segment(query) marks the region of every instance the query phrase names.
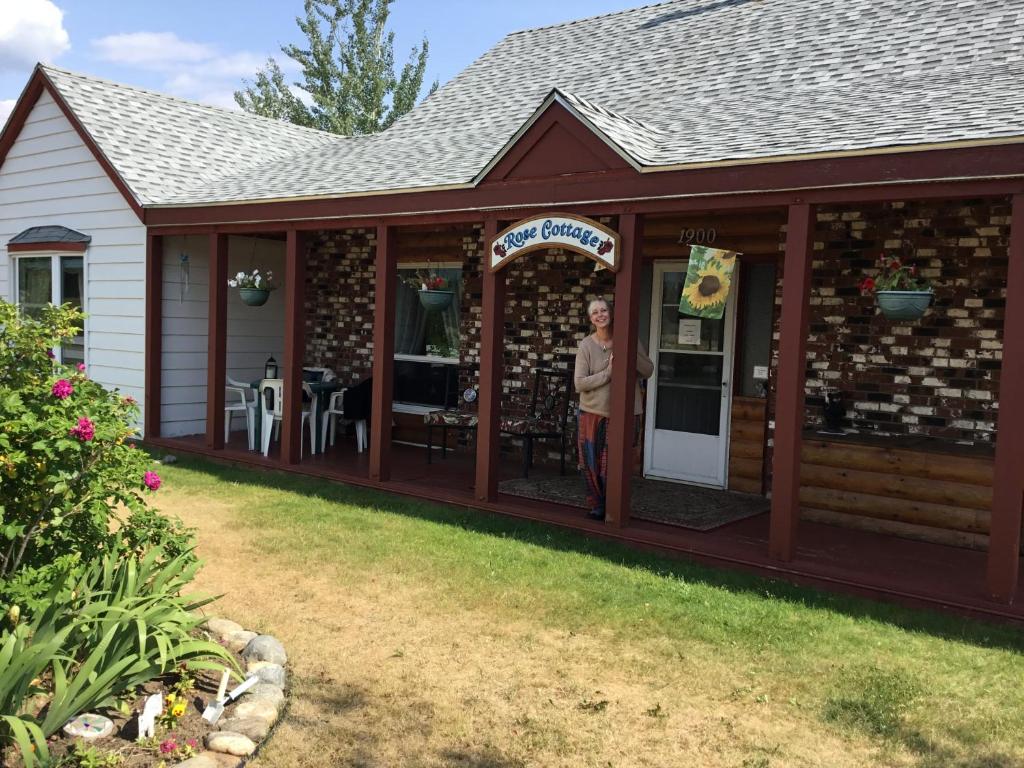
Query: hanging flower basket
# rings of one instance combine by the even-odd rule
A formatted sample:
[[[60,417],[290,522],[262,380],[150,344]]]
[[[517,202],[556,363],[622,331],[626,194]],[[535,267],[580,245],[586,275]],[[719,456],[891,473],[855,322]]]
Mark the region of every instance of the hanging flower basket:
[[[268,289],[249,288],[239,288],[239,294],[241,299],[246,305],[253,306],[261,306],[265,304],[269,298],[270,292]]]
[[[875,291],[877,305],[883,314],[890,320],[915,320],[921,317],[931,304],[934,296],[933,291]]]
[[[452,302],[453,296],[453,291],[447,290],[436,290],[422,289],[418,291],[419,301],[426,311],[440,311],[448,308]]]

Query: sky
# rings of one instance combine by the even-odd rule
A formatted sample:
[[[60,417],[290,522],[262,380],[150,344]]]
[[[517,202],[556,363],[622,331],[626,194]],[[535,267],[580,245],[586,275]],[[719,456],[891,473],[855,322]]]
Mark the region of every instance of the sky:
[[[38,61],[75,71],[219,106],[236,108],[231,95],[273,55],[289,75],[295,73],[279,46],[303,41],[294,19],[302,12],[302,0],[179,0],[155,2],[115,0],[0,0],[0,126],[5,121]],[[390,27],[395,33],[395,63],[404,63],[412,47],[426,37],[431,47],[425,82],[449,80],[509,32],[648,4],[640,0],[396,0],[391,8]]]

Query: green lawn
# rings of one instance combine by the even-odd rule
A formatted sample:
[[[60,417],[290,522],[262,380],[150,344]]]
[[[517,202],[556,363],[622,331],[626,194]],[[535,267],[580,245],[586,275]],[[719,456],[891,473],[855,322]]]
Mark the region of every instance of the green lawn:
[[[1024,673],[1021,630],[835,595],[641,552],[542,525],[279,474],[231,468],[189,459],[162,469],[168,491],[160,506],[199,528],[201,547],[207,534],[204,504],[215,505],[222,524],[257,532],[246,539],[250,556],[272,564],[289,591],[307,574],[331,574],[341,590],[361,593],[385,583],[396,595],[416,595],[407,615],[459,622],[466,616],[482,617],[486,625],[515,627],[516,639],[502,653],[529,646],[537,637],[591,638],[603,649],[589,673],[600,682],[604,669],[621,665],[637,701],[579,694],[575,713],[552,697],[551,718],[540,723],[546,736],[535,743],[504,735],[502,723],[493,724],[485,741],[507,757],[507,762],[483,760],[465,765],[540,765],[588,744],[605,749],[601,735],[587,735],[592,719],[573,725],[582,712],[616,721],[615,706],[634,729],[651,727],[651,757],[606,762],[617,765],[658,765],[657,723],[684,696],[691,707],[690,722],[712,704],[743,727],[742,748],[729,746],[729,726],[702,735],[699,747],[721,757],[720,765],[753,766],[814,765],[810,750],[828,740],[842,765],[1024,766]],[[454,711],[436,715],[438,740],[468,738],[453,724],[460,716]],[[229,595],[227,607],[260,615],[259,599],[246,604]],[[372,687],[379,680],[370,672],[343,668],[331,674],[367,675],[361,684]],[[271,764],[305,765],[268,750]],[[419,685],[443,690],[444,680],[426,680]],[[215,574],[207,586],[226,589]],[[399,658],[414,650],[388,648]],[[464,764],[412,760],[408,764]],[[565,673],[553,662],[551,676]],[[403,756],[401,744],[387,747]]]

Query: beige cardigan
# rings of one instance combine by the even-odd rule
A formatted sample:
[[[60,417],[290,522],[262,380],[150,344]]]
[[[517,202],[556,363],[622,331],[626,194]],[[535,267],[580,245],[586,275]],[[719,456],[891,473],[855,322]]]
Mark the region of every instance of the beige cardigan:
[[[611,384],[611,371],[609,367],[609,359],[615,348],[606,350],[589,334],[580,342],[576,357],[574,379],[575,388],[580,395],[580,407],[582,411],[605,416],[610,416]],[[639,378],[646,379],[653,375],[654,365],[642,345],[638,344],[636,366],[638,377],[635,395],[635,414],[641,414],[643,406]]]

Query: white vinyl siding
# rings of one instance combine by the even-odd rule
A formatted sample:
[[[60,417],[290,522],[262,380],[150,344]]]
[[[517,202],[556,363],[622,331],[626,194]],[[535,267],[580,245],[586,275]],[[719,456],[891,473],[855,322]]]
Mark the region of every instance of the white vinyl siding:
[[[85,309],[89,316],[85,355],[90,377],[102,384],[136,398],[142,406],[144,398],[145,228],[50,96],[43,92],[0,168],[0,296],[13,302],[14,266],[5,249],[9,239],[32,226],[62,225],[92,237],[85,255]]]
[[[163,249],[161,436],[174,437],[205,433],[209,302],[209,238],[205,236],[166,237]],[[228,288],[227,372],[233,378],[247,382],[262,377],[267,356],[273,355],[279,364],[284,361],[284,290],[272,291],[268,302],[260,307],[246,306],[236,291]],[[257,267],[262,271],[272,270],[279,279],[284,273],[284,242],[257,238],[229,237],[228,276]],[[187,285],[182,268],[182,254],[187,256]],[[244,429],[242,419],[235,419],[235,429]]]

